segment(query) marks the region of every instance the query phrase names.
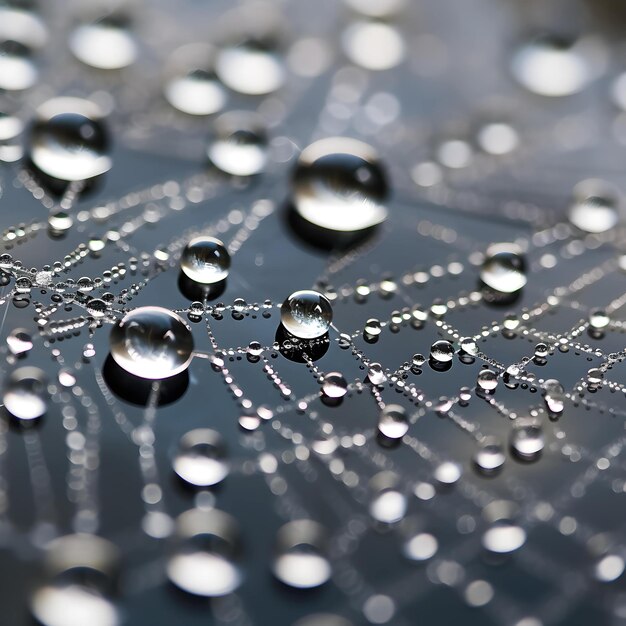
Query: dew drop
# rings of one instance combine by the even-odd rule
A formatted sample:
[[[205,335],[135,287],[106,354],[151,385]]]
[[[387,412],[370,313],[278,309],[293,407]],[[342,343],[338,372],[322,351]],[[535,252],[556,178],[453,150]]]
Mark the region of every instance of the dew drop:
[[[6,410],[14,417],[21,420],[31,420],[39,418],[46,412],[48,403],[47,378],[44,372],[37,367],[25,366],[14,370],[5,381],[3,395],[3,402]]]
[[[456,483],[461,478],[462,470],[460,465],[451,461],[444,461],[437,466],[434,471],[433,476],[440,484],[447,485],[451,485]]]
[[[395,489],[384,489],[375,495],[370,504],[369,511],[371,516],[376,520],[382,523],[389,524],[393,524],[402,520],[406,514],[407,504],[406,496]]]
[[[173,468],[177,475],[189,484],[199,487],[205,487],[214,485],[222,481],[228,475],[229,467],[226,461],[226,450],[221,437],[216,431],[205,428],[188,431],[180,440],[177,452],[173,461]]]
[[[375,151],[371,146],[355,139],[340,137],[332,137],[317,141],[305,148],[300,155],[293,179],[293,203],[298,214],[307,222],[326,230],[352,233],[373,227],[386,219],[387,211],[383,204],[388,192],[386,178]]]
[[[342,36],[342,43],[345,54],[353,63],[367,70],[380,71],[395,67],[402,61],[405,55],[405,47],[404,42],[399,32],[392,24],[376,21],[363,20],[351,24],[344,32]]]
[[[495,524],[484,533],[482,539],[483,546],[490,552],[501,554],[512,552],[522,547],[526,540],[526,532],[520,527],[509,522],[501,521]]]
[[[597,179],[588,179],[576,184],[573,193],[573,201],[569,210],[569,220],[576,227],[584,232],[595,233],[603,233],[614,227],[619,222],[621,202],[621,196],[618,190],[607,182]]]
[[[293,292],[283,303],[281,307],[281,323],[286,330],[296,337],[304,339],[311,339],[323,336],[329,330],[333,315],[332,308],[329,300],[319,292],[308,290]]]
[[[170,377],[185,370],[191,361],[194,345],[190,329],[178,315],[162,307],[142,307],[132,311],[123,317],[113,328],[110,335],[111,356],[124,370],[138,377],[149,379],[160,379]]]
[[[481,268],[480,277],[481,281],[496,292],[507,294],[518,292],[524,287],[527,281],[525,260],[521,250],[517,245],[508,243],[492,244],[487,250],[485,259]]]
[[[348,388],[348,384],[344,376],[338,372],[331,372],[324,375],[324,380],[322,386],[322,391],[325,396],[332,399],[336,399],[341,398],[346,395]]]
[[[564,405],[566,397],[564,389],[560,382],[554,379],[548,379],[542,385],[545,404],[548,410],[551,414],[558,415],[562,413],[564,409]]]
[[[36,167],[45,174],[62,181],[83,181],[101,175],[110,169],[112,163],[108,155],[109,141],[98,107],[91,102],[76,98],[63,97],[49,100],[38,108],[36,119],[31,129],[30,142],[30,158]]]
[[[26,329],[16,328],[9,333],[6,338],[7,345],[12,354],[17,355],[24,354],[31,350],[33,346],[33,341],[31,336]]]
[[[417,533],[406,541],[403,547],[403,552],[406,557],[412,560],[418,561],[422,561],[430,559],[437,553],[438,547],[438,541],[432,534],[426,533]]]
[[[395,440],[400,439],[407,433],[409,426],[408,418],[403,407],[391,404],[384,407],[380,413],[378,423],[378,430],[387,438]]]
[[[372,362],[374,363],[370,363],[368,370],[368,378],[370,382],[374,385],[380,385],[384,383],[387,379],[386,375],[383,368],[381,364],[376,362]]]
[[[544,436],[541,426],[537,423],[531,421],[529,422],[523,422],[516,425],[511,434],[510,441],[512,451],[520,460],[531,461],[536,460],[541,454],[544,447]]]
[[[477,379],[477,387],[482,390],[488,392],[493,392],[496,388],[498,384],[498,374],[492,370],[488,369],[482,369],[479,373]]]
[[[430,356],[433,361],[440,364],[450,363],[454,356],[454,348],[452,343],[447,340],[438,340],[431,345]]]
[[[602,309],[595,308],[590,311],[589,318],[589,323],[590,327],[596,330],[600,330],[606,328],[609,324],[611,320],[608,314]]]
[[[193,281],[203,284],[211,284],[223,281],[228,275],[231,262],[231,258],[223,242],[216,238],[205,236],[199,236],[189,241],[183,251],[180,262],[181,270]]]
[[[487,437],[479,443],[479,447],[474,456],[474,462],[477,469],[482,473],[488,475],[492,475],[501,469],[505,461],[504,447],[500,441],[494,437]]]

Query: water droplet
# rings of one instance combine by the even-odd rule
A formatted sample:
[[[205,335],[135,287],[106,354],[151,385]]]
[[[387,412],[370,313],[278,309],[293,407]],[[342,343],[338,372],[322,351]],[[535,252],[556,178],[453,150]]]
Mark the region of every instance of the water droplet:
[[[254,431],[258,429],[261,423],[261,418],[257,415],[243,415],[239,417],[238,423],[243,430],[250,431]]]
[[[9,376],[4,385],[3,400],[6,410],[17,419],[30,420],[39,418],[46,412],[48,403],[47,378],[44,372],[37,367],[25,366],[14,370]]]
[[[49,215],[48,222],[49,227],[53,234],[60,235],[69,230],[73,224],[73,219],[67,212],[59,211]]]
[[[90,315],[91,315],[95,318],[101,318],[105,316],[108,310],[108,305],[103,299],[93,298],[86,303],[86,309]]]
[[[498,374],[492,370],[488,369],[482,369],[479,373],[477,379],[477,387],[482,390],[488,392],[493,392],[496,388],[498,384]]]
[[[595,578],[601,582],[611,582],[618,579],[624,572],[626,565],[623,557],[615,554],[608,554],[598,561],[595,567]]]
[[[587,379],[589,384],[593,386],[599,385],[603,382],[604,374],[599,368],[593,368],[587,371]]]
[[[305,339],[311,339],[323,336],[329,330],[333,315],[331,304],[328,299],[318,292],[307,290],[293,292],[283,303],[281,307],[281,323],[288,332],[297,337]]]
[[[451,485],[457,482],[461,478],[462,470],[460,465],[451,461],[444,461],[435,468],[433,475],[438,482],[444,485]]]
[[[377,337],[381,334],[382,330],[381,324],[379,320],[375,318],[371,318],[366,321],[364,328],[364,335],[371,337]]]
[[[385,406],[381,411],[379,416],[378,427],[379,431],[386,437],[390,439],[401,439],[407,433],[409,426],[408,418],[403,407],[394,404]]]
[[[210,115],[219,111],[225,106],[227,99],[226,92],[214,73],[214,60],[215,50],[208,44],[189,44],[180,48],[173,53],[165,73],[164,94],[169,103],[179,111],[192,115]]]
[[[438,541],[432,534],[426,533],[417,533],[406,541],[403,547],[403,552],[406,557],[412,560],[423,561],[432,558],[436,553],[438,549]]]
[[[503,465],[505,461],[504,447],[496,437],[487,437],[480,442],[478,449],[474,456],[474,462],[477,469],[482,473],[489,475],[493,474],[499,470]]]
[[[402,520],[406,514],[407,504],[406,496],[402,493],[394,489],[384,489],[377,493],[373,498],[369,508],[370,514],[375,520],[387,524],[393,524]]]
[[[333,137],[316,141],[304,149],[300,155],[293,179],[293,200],[296,211],[305,221],[326,230],[344,232],[355,232],[370,228],[384,221],[388,213],[382,203],[388,194],[386,178],[373,147],[351,138]]]
[[[221,49],[218,54],[215,68],[220,80],[229,88],[240,93],[250,95],[263,95],[271,93],[279,89],[285,81],[285,71],[282,57],[278,53],[276,40],[270,36],[259,36],[237,41]]]
[[[387,70],[396,66],[402,61],[405,55],[405,46],[401,34],[392,24],[376,21],[369,21],[365,20],[354,23],[347,27],[342,36],[342,43],[345,54],[352,62],[365,69],[377,71]]]
[[[535,39],[521,46],[514,55],[511,66],[513,75],[520,84],[533,93],[544,96],[557,97],[571,95],[584,89],[598,74],[605,62],[605,52],[598,41],[590,37],[577,40],[571,40],[550,36],[543,36]]]
[[[203,284],[212,284],[224,280],[228,275],[231,262],[231,258],[223,242],[216,238],[205,236],[200,236],[189,241],[183,251],[180,262],[181,270],[193,281]]]
[[[548,356],[549,352],[549,346],[542,342],[536,344],[534,351],[534,356],[540,359],[544,359]]]
[[[98,69],[109,70],[121,69],[130,65],[136,60],[138,52],[136,43],[128,27],[128,20],[121,16],[107,15],[92,22],[81,24],[74,29],[69,38],[69,46],[71,51],[77,59],[87,65]]]
[[[56,98],[46,102],[37,109],[37,117],[31,130],[30,143],[30,157],[35,166],[45,174],[63,181],[82,181],[101,175],[110,169],[112,163],[108,155],[109,142],[98,107],[91,102],[76,98]]]
[[[331,372],[324,375],[324,380],[322,386],[322,392],[326,397],[335,399],[344,397],[347,392],[348,384],[342,373],[337,372]]]
[[[9,333],[6,338],[7,345],[12,354],[17,355],[26,353],[32,349],[33,345],[32,337],[26,329],[16,328]]]
[[[527,281],[525,260],[521,250],[517,245],[508,243],[493,244],[487,249],[485,259],[481,268],[480,278],[483,283],[495,291],[500,293],[509,294],[517,292],[523,288]]]
[[[475,340],[471,337],[462,337],[459,342],[461,349],[469,355],[476,356],[478,352],[478,348]]]
[[[387,379],[383,368],[381,364],[374,362],[375,363],[370,363],[368,371],[368,378],[373,385],[380,385],[384,383]]]
[[[537,422],[530,421],[518,423],[511,433],[510,442],[512,450],[517,457],[523,460],[529,461],[536,460],[540,455],[544,447],[544,435],[541,427]]]
[[[603,233],[614,227],[620,219],[621,195],[618,189],[606,182],[598,179],[588,179],[576,184],[573,193],[573,201],[569,210],[569,219],[572,224],[582,231],[592,233]]]
[[[286,585],[300,589],[308,589],[320,586],[330,578],[332,571],[330,563],[326,555],[326,533],[322,526],[311,520],[296,520],[286,524],[278,530],[276,542],[276,555],[272,564],[272,569],[275,576]]]
[[[454,356],[454,348],[451,342],[447,340],[437,340],[431,346],[430,355],[431,359],[437,363],[443,364],[450,363]]]
[[[482,127],[478,133],[477,140],[481,148],[487,153],[495,156],[499,156],[507,154],[515,150],[519,144],[519,137],[517,132],[511,125],[504,123],[490,123]]]
[[[221,437],[216,431],[205,428],[188,431],[180,440],[177,453],[173,461],[173,468],[177,475],[189,484],[201,487],[212,486],[222,481],[227,475],[230,467],[226,461],[226,450]]]
[[[38,79],[38,70],[32,59],[32,50],[27,46],[20,42],[11,40],[5,40],[0,43],[0,89],[7,91],[19,91],[27,89],[35,85]]]
[[[548,379],[543,384],[544,400],[548,410],[552,414],[557,415],[562,413],[564,409],[564,405],[566,397],[564,389],[560,382],[554,379]]]
[[[179,516],[176,523],[176,546],[167,563],[166,571],[169,578],[177,587],[191,594],[207,597],[216,597],[226,595],[238,588],[242,580],[241,572],[234,559],[235,554],[239,546],[239,539],[236,521],[229,515],[216,509],[192,509]]]
[[[599,330],[606,328],[609,324],[611,320],[607,313],[603,309],[595,308],[590,311],[589,318],[589,323],[590,327],[594,329]]]
[[[258,174],[265,168],[267,161],[267,138],[264,125],[261,119],[253,113],[236,111],[231,111],[220,116],[215,123],[215,137],[208,147],[207,153],[210,160],[217,168],[226,173],[236,176],[252,176]]]
[[[499,521],[490,528],[483,534],[482,541],[484,547],[491,552],[501,554],[512,552],[522,547],[526,540],[526,533],[522,528],[507,521]]]
[[[142,307],[127,313],[113,328],[110,335],[111,355],[118,365],[131,374],[145,379],[160,379],[170,377],[185,370],[191,361],[194,347],[191,331],[181,318],[169,310],[159,307]]]

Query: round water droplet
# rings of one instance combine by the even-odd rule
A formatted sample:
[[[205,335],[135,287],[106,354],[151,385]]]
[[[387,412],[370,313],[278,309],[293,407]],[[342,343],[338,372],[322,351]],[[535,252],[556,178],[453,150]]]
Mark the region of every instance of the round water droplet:
[[[402,520],[406,514],[407,506],[406,496],[395,489],[384,489],[375,495],[370,504],[369,511],[371,516],[378,521],[387,524],[394,524]]]
[[[17,419],[30,420],[40,418],[46,411],[49,398],[47,387],[47,378],[44,372],[37,367],[25,366],[14,370],[9,376],[4,385],[3,402],[6,410]]]
[[[32,337],[26,329],[16,328],[9,333],[6,338],[7,345],[12,354],[17,355],[26,353],[32,349],[33,345]]]
[[[36,589],[31,598],[31,612],[42,626],[78,626],[84,624],[95,626],[118,626],[121,622],[121,617],[109,594],[110,588],[114,586],[114,578],[117,572],[117,549],[109,542],[89,534],[76,534],[55,539],[47,546],[45,558],[49,579]]]
[[[379,385],[383,383],[387,380],[384,370],[381,364],[374,362],[375,363],[370,363],[368,371],[368,378],[370,382],[374,385]]]
[[[238,422],[241,428],[246,431],[254,431],[258,429],[261,423],[261,418],[257,415],[243,415],[239,417]]]
[[[549,352],[549,347],[546,343],[541,342],[536,344],[534,351],[534,356],[540,359],[544,359],[548,356]]]
[[[333,315],[332,308],[329,300],[317,291],[304,290],[295,292],[284,301],[281,307],[281,323],[288,332],[297,337],[305,339],[311,339],[323,336],[329,330]]]
[[[341,398],[346,395],[348,388],[348,383],[342,374],[338,372],[331,372],[324,375],[324,380],[322,386],[322,392],[326,397],[334,399]]]
[[[602,309],[595,308],[590,311],[589,318],[589,324],[591,328],[598,330],[606,328],[609,324],[611,320],[607,313]]]
[[[185,370],[191,361],[194,347],[193,339],[190,329],[178,315],[162,307],[142,307],[132,311],[123,317],[113,328],[110,335],[111,356],[124,370],[138,377],[149,379],[160,379],[170,377]]]
[[[260,173],[265,168],[267,161],[267,138],[264,125],[261,119],[253,113],[235,111],[223,114],[215,121],[215,137],[208,147],[207,152],[209,159],[217,168],[226,173],[236,176],[252,176]]]
[[[330,231],[355,232],[370,228],[384,221],[388,213],[383,204],[388,192],[386,177],[373,148],[365,143],[349,138],[333,137],[320,140],[306,147],[300,155],[293,179],[293,203],[297,212],[306,222]]]
[[[500,293],[509,294],[517,292],[523,288],[527,281],[525,260],[522,251],[517,245],[508,243],[493,244],[487,249],[484,262],[481,268],[480,278],[483,283],[495,291]]]
[[[202,428],[187,432],[180,440],[177,453],[173,461],[173,468],[177,475],[189,484],[200,487],[212,486],[222,481],[228,474],[229,468],[226,458],[226,450],[220,434],[213,430]]]
[[[87,302],[86,306],[86,310],[95,318],[100,318],[106,315],[108,310],[108,306],[106,302],[101,299],[93,298]]]
[[[128,20],[121,16],[107,15],[92,22],[81,24],[74,29],[69,38],[69,46],[71,51],[78,60],[87,65],[98,69],[109,70],[121,69],[130,65],[136,60],[138,53],[137,46],[128,26]]]
[[[451,342],[447,340],[438,340],[433,343],[431,347],[430,354],[431,359],[437,363],[443,364],[451,362],[454,356],[454,348]]]
[[[433,474],[435,480],[444,485],[451,485],[457,482],[461,478],[462,470],[460,465],[451,461],[445,461],[437,466]]]
[[[29,156],[34,165],[45,174],[63,181],[82,181],[101,175],[111,168],[111,160],[108,155],[109,141],[98,107],[90,101],[74,98],[56,98],[46,102],[37,109],[37,117],[31,129]]]
[[[522,528],[507,521],[500,521],[495,524],[484,533],[482,539],[483,546],[491,552],[501,554],[512,552],[522,547],[526,540],[526,533]]]
[[[216,509],[192,509],[180,515],[176,522],[176,546],[167,563],[166,569],[168,577],[177,587],[191,594],[207,597],[216,597],[226,595],[238,588],[243,578],[234,558],[239,546],[238,531],[236,521],[229,515]]]
[[[524,87],[535,94],[552,97],[567,96],[581,91],[599,74],[606,62],[606,56],[603,47],[599,41],[590,37],[577,40],[571,40],[550,36],[543,36],[535,39],[520,47],[514,55],[511,67],[514,78]]]
[[[285,71],[282,57],[278,53],[276,40],[271,35],[242,39],[224,47],[219,51],[216,61],[216,72],[222,82],[231,89],[242,94],[253,95],[262,95],[271,93],[279,89],[283,85],[285,78]]]
[[[0,42],[0,89],[7,91],[19,91],[27,89],[33,86],[37,82],[38,76],[38,71],[36,66],[33,61],[31,49],[26,45],[20,42],[11,40],[5,40]]]
[[[594,573],[597,580],[605,583],[617,580],[623,573],[626,567],[624,559],[622,556],[615,554],[608,554],[598,561],[594,569]]]
[[[200,236],[190,240],[183,251],[180,262],[181,270],[193,281],[204,284],[212,284],[224,280],[228,275],[231,262],[231,258],[223,242],[216,238],[205,236]]]
[[[476,356],[478,352],[478,348],[475,340],[471,337],[462,337],[459,342],[461,349],[469,355]]]
[[[593,368],[588,370],[587,377],[588,383],[593,386],[599,385],[603,382],[604,374],[599,368]]]
[[[320,586],[330,578],[332,571],[331,565],[326,555],[326,534],[322,526],[311,520],[296,520],[286,524],[277,532],[276,547],[276,555],[272,564],[272,570],[275,576],[286,585],[300,589],[308,589]]]
[[[403,547],[403,552],[406,557],[412,560],[419,561],[423,561],[432,558],[436,553],[438,549],[438,541],[432,534],[426,533],[417,533],[406,541]]]
[[[572,224],[582,231],[592,233],[600,233],[608,231],[619,222],[622,203],[621,194],[617,188],[605,181],[597,179],[588,179],[576,184],[573,193],[573,201],[569,211],[569,219]]]
[[[344,32],[341,39],[345,54],[352,62],[361,67],[368,70],[380,71],[390,69],[401,63],[405,55],[405,44],[399,31],[391,24],[383,22],[364,20],[350,24]]]
[[[561,414],[564,409],[564,405],[566,397],[564,389],[560,382],[554,379],[547,379],[542,386],[543,387],[544,399],[549,412],[556,415]]]
[[[474,462],[477,469],[481,472],[488,475],[495,473],[503,466],[505,459],[504,448],[500,441],[494,437],[487,437],[479,443],[479,447],[474,456]]]
[[[482,369],[479,373],[477,379],[477,387],[482,390],[488,392],[493,392],[496,388],[498,384],[498,374],[492,370],[488,369]]]
[[[165,97],[172,106],[181,112],[193,115],[210,115],[219,111],[223,108],[227,100],[226,92],[214,72],[214,50],[209,44],[190,44],[180,48],[174,52],[165,71],[164,90]]]
[[[512,450],[517,457],[523,460],[529,461],[536,460],[540,455],[544,447],[544,435],[541,427],[537,422],[519,422],[511,433],[510,442]]]
[[[381,434],[390,439],[401,439],[407,433],[409,426],[408,418],[403,407],[394,404],[385,406],[381,411],[379,416],[378,427]]]

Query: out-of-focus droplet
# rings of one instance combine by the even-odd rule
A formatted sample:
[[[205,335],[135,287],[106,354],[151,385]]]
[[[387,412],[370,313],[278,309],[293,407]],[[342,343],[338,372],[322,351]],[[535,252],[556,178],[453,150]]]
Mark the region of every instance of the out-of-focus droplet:
[[[393,440],[400,439],[407,433],[409,426],[408,417],[404,408],[398,405],[389,404],[381,410],[378,422],[378,430],[386,437]]]
[[[496,156],[501,156],[512,152],[519,146],[519,137],[517,132],[510,124],[499,122],[492,122],[481,127],[478,133],[477,138],[478,143],[484,152]]]
[[[605,181],[597,179],[588,179],[576,184],[573,193],[573,200],[569,210],[569,219],[572,224],[582,231],[592,233],[602,233],[611,229],[619,222],[622,203],[621,194],[617,188]]]
[[[12,354],[17,355],[26,353],[32,349],[33,345],[32,337],[26,329],[16,328],[9,333],[6,338],[7,345]]]
[[[411,560],[420,561],[424,561],[433,557],[436,553],[438,549],[438,541],[431,533],[420,532],[412,536],[404,543],[403,550],[404,555]]]
[[[309,223],[330,231],[355,232],[370,228],[384,221],[388,213],[383,204],[388,192],[386,177],[374,149],[361,141],[342,137],[333,137],[314,142],[304,149],[300,155],[293,179],[293,203],[298,214]]]
[[[177,452],[173,461],[173,468],[177,475],[189,484],[199,487],[205,487],[214,485],[222,481],[228,475],[229,467],[226,458],[226,449],[221,437],[215,430],[205,428],[188,431],[180,440]]]
[[[540,455],[544,447],[545,442],[543,432],[539,423],[532,421],[520,421],[512,431],[510,439],[511,449],[518,458],[528,461],[536,460]]]
[[[495,291],[504,294],[511,294],[520,291],[525,285],[527,281],[525,260],[522,251],[517,245],[508,243],[492,244],[487,250],[480,274],[480,278],[483,283]]]
[[[32,420],[41,417],[47,410],[49,395],[47,389],[47,378],[44,372],[40,368],[29,366],[24,366],[13,371],[5,382],[3,394],[3,401],[5,409],[14,417],[21,420]]]
[[[31,49],[27,46],[20,42],[11,40],[0,41],[0,89],[7,91],[20,91],[31,88],[37,82],[39,74],[37,67],[34,62]]]
[[[405,45],[400,33],[392,24],[376,21],[360,21],[352,24],[345,30],[342,36],[343,48],[347,57],[355,64],[365,69],[378,71],[385,70],[395,67],[405,58]]]
[[[554,379],[548,379],[542,385],[545,404],[549,412],[554,415],[559,415],[563,412],[566,395],[563,387],[559,381]]]
[[[443,485],[451,485],[456,483],[462,477],[462,469],[460,465],[451,461],[444,461],[435,468],[433,475],[436,481]]]
[[[483,534],[482,541],[484,547],[491,552],[501,554],[513,552],[523,546],[526,540],[526,533],[521,527],[506,521],[501,521],[496,523]]]
[[[505,461],[504,447],[500,441],[494,437],[487,437],[480,442],[477,450],[474,455],[474,462],[477,469],[483,474],[490,475],[498,471],[503,465]]]
[[[111,355],[118,365],[131,374],[145,379],[161,379],[170,377],[185,370],[191,361],[194,347],[193,339],[190,329],[178,315],[162,307],[141,307],[130,312],[117,322],[110,334]]]

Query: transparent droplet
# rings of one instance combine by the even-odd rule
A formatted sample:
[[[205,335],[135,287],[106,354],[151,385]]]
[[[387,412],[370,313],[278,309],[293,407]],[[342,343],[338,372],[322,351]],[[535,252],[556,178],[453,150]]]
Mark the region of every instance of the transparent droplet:
[[[80,24],[71,33],[69,39],[69,47],[76,58],[87,65],[98,69],[111,70],[121,69],[130,65],[136,60],[138,53],[137,45],[129,28],[128,20],[120,16],[109,15],[92,22]]]
[[[229,88],[240,93],[250,95],[263,95],[271,93],[279,89],[285,81],[285,74],[284,62],[277,49],[277,42],[270,37],[247,38],[224,47],[218,52],[215,69],[221,81]]]
[[[330,578],[332,571],[331,565],[326,554],[326,534],[322,526],[312,520],[295,520],[284,525],[277,533],[276,546],[276,553],[272,565],[272,570],[275,576],[286,585],[300,589],[308,589],[317,587],[323,584]]]
[[[177,452],[173,461],[173,468],[177,475],[189,484],[200,487],[212,486],[220,482],[228,475],[229,467],[226,458],[226,449],[221,437],[216,431],[205,428],[188,431],[180,440]]]
[[[204,284],[212,284],[224,280],[228,275],[231,262],[231,258],[223,242],[216,238],[205,236],[199,236],[189,241],[183,251],[180,262],[181,270],[193,281]]]
[[[605,181],[597,179],[588,179],[576,184],[573,193],[573,200],[569,210],[569,219],[572,224],[582,231],[592,233],[601,233],[612,229],[618,222],[620,218],[620,210],[622,202],[621,195],[618,189]]]
[[[481,268],[480,277],[481,281],[496,292],[508,294],[517,292],[523,288],[527,281],[525,260],[522,251],[517,245],[508,243],[493,244],[487,249],[484,262]]]
[[[73,223],[73,218],[66,212],[62,211],[58,211],[49,215],[48,222],[49,227],[53,233],[61,234],[67,231],[72,227]]]
[[[355,64],[365,69],[377,71],[385,70],[395,67],[405,58],[405,45],[401,34],[393,24],[377,21],[368,21],[364,20],[353,23],[346,28],[341,39],[345,54]]]
[[[348,383],[342,374],[338,372],[331,372],[324,375],[324,381],[322,385],[322,392],[326,397],[335,399],[343,397],[347,393],[348,387]]]
[[[375,363],[370,363],[368,371],[368,378],[372,384],[377,385],[384,383],[387,379],[386,375],[383,368],[381,364],[374,362]]]
[[[403,547],[403,552],[406,557],[412,560],[423,561],[432,558],[436,553],[438,549],[438,541],[431,533],[417,533],[406,541]]]
[[[511,67],[514,78],[528,90],[538,95],[554,97],[566,96],[582,91],[602,70],[606,62],[606,54],[600,42],[590,37],[574,40],[565,39],[552,36],[543,36],[535,39],[521,46],[514,55]]]
[[[595,567],[594,572],[596,579],[602,582],[611,582],[618,579],[623,573],[626,567],[624,559],[622,556],[615,554],[608,554],[599,560]]]
[[[422,354],[421,353],[417,353],[413,355],[412,360],[412,365],[417,368],[419,368],[423,366],[426,361],[426,357]]]
[[[36,84],[39,73],[32,56],[32,50],[26,45],[20,42],[12,40],[0,41],[0,89],[7,91],[21,91],[29,88]]]
[[[542,342],[538,342],[535,347],[534,352],[535,357],[540,358],[538,359],[543,359],[547,357],[549,353],[549,346]]]
[[[482,369],[479,373],[477,379],[477,387],[482,390],[487,392],[491,392],[495,390],[498,384],[498,375],[495,371],[488,369]]]
[[[518,458],[529,461],[537,459],[541,453],[544,447],[544,436],[541,426],[537,423],[532,422],[524,423],[522,422],[513,429],[510,440],[512,450]]]
[[[261,119],[253,113],[235,111],[231,111],[220,116],[215,123],[215,137],[209,145],[207,151],[209,159],[217,168],[226,173],[236,176],[252,176],[260,173],[266,166],[268,155],[268,144],[264,125]]]
[[[542,386],[543,387],[544,399],[549,412],[553,414],[559,414],[563,412],[566,397],[564,389],[560,382],[554,379],[547,379]]]
[[[459,342],[461,349],[471,356],[476,356],[478,352],[478,348],[475,340],[471,337],[462,337]]]
[[[110,169],[112,163],[108,155],[109,141],[98,107],[90,101],[75,98],[56,98],[46,102],[38,108],[36,118],[31,130],[30,141],[30,157],[35,166],[45,174],[63,181],[82,181],[101,175]]]
[[[492,474],[501,468],[505,461],[504,447],[498,439],[494,437],[486,437],[480,444],[474,456],[474,462],[478,470],[486,474]]]
[[[526,532],[521,527],[506,521],[500,521],[495,524],[484,533],[482,539],[483,546],[491,552],[501,554],[512,552],[522,547],[526,540]]]
[[[241,415],[238,421],[241,428],[247,431],[254,431],[258,429],[261,423],[261,418],[257,415]]]
[[[431,347],[430,354],[431,359],[437,363],[443,364],[451,362],[454,356],[454,348],[451,342],[447,340],[438,340],[433,343]]]
[[[383,204],[388,192],[386,177],[373,148],[363,142],[343,137],[332,137],[314,142],[301,152],[293,178],[293,201],[296,211],[306,221],[325,230],[345,232],[355,232],[370,228],[384,221],[387,216],[387,211]]]
[[[409,426],[408,418],[403,407],[391,404],[382,409],[379,416],[378,426],[379,432],[390,439],[400,439],[407,433]]]
[[[407,504],[406,496],[395,489],[384,489],[375,495],[370,504],[369,511],[371,516],[377,521],[388,524],[393,524],[402,520],[406,514]]]
[[[609,324],[611,320],[608,314],[602,309],[595,308],[590,311],[589,318],[589,323],[590,327],[594,329],[599,330],[606,328]]]
[[[433,475],[438,482],[444,485],[451,485],[457,482],[461,478],[462,470],[460,465],[451,461],[444,461],[435,468]]]
[[[14,417],[21,420],[31,420],[39,418],[46,412],[49,398],[47,387],[47,378],[44,372],[37,367],[25,366],[14,370],[8,377],[4,384],[3,401],[5,409]]]
[[[86,308],[89,313],[95,318],[100,318],[106,315],[108,310],[108,306],[106,302],[100,299],[93,298],[86,304]]]
[[[379,320],[374,318],[369,318],[366,322],[364,329],[365,334],[371,337],[376,337],[380,335],[382,331],[382,326]]]
[[[162,307],[141,307],[130,312],[121,319],[113,328],[110,335],[111,356],[123,369],[136,376],[148,379],[160,379],[170,377],[185,370],[191,361],[194,347],[193,339],[190,329],[178,315]]]
[[[165,97],[172,106],[181,112],[193,115],[210,115],[219,111],[225,106],[227,99],[226,91],[214,72],[214,61],[215,51],[209,44],[188,44],[175,51],[169,61],[163,88]]]
[[[293,292],[283,303],[281,307],[281,323],[288,332],[297,337],[304,339],[312,339],[324,335],[329,330],[333,315],[332,307],[329,300],[318,292],[307,290]]]
[[[33,345],[32,337],[26,329],[16,328],[9,333],[6,338],[7,345],[12,354],[17,355],[26,353],[32,349]]]
[[[515,150],[519,144],[519,137],[517,132],[511,125],[504,123],[491,123],[483,126],[478,133],[477,140],[481,148],[487,153],[495,156],[499,156],[507,154]]]
[[[593,386],[601,384],[603,380],[604,376],[603,372],[598,368],[593,368],[587,371],[587,379],[589,384]]]
[[[169,579],[179,588],[194,595],[209,597],[216,597],[229,594],[238,588],[242,580],[242,574],[235,560],[235,556],[239,546],[239,537],[236,521],[229,515],[216,509],[192,509],[180,515],[176,522],[175,547],[167,563],[166,569]]]

